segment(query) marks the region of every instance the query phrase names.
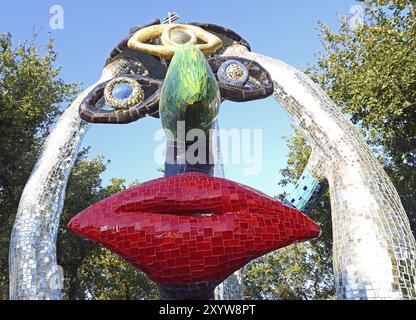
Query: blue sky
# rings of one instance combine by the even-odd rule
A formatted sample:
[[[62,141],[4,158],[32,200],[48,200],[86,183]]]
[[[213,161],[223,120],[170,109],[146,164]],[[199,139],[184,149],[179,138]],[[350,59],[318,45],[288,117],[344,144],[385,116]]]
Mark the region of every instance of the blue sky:
[[[33,1],[14,0],[2,2],[0,10],[0,32],[11,32],[15,41],[31,38],[34,29],[39,32],[39,43],[46,43],[49,32],[56,38],[56,49],[59,55],[58,64],[62,66],[62,78],[68,82],[81,82],[84,88],[98,79],[103,65],[111,49],[127,34],[129,27],[146,23],[156,18],[164,18],[169,11],[175,11],[182,17],[181,22],[192,21],[209,22],[225,26],[235,31],[248,40],[254,51],[275,57],[297,67],[303,67],[316,60],[316,54],[322,50],[318,34],[317,23],[320,19],[335,29],[339,25],[337,14],[347,15],[350,9],[357,2],[350,0],[304,0],[294,1],[260,0],[255,1],[237,0],[211,0],[207,1],[185,0],[154,0],[150,1],[136,0],[105,1],[101,0],[57,0],[53,1],[41,0]],[[226,177],[258,189],[270,195],[275,195],[283,190],[277,184],[281,177],[279,170],[285,167],[286,161],[287,149],[283,136],[291,135],[290,121],[284,110],[271,98],[263,100],[245,103],[236,103],[226,102],[222,104],[219,118],[220,126],[226,129],[238,128],[253,129],[262,129],[263,142],[262,167],[260,174],[252,176],[243,175],[244,165],[225,165]],[[107,170],[102,177],[105,184],[110,177],[124,178],[128,181],[136,179],[147,181],[161,176],[157,169],[162,167],[154,161],[154,150],[161,143],[154,140],[154,132],[162,127],[157,119],[148,118],[128,125],[91,125],[82,146],[91,146],[91,156],[102,155],[112,161]],[[53,30],[48,26],[51,16],[49,12],[51,5],[61,5],[64,10],[64,30]]]

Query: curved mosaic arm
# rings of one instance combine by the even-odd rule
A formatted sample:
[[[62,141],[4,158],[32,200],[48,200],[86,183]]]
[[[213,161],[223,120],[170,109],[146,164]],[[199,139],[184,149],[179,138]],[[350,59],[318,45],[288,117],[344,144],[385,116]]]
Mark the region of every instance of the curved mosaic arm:
[[[79,147],[87,129],[88,124],[80,118],[78,111],[80,104],[87,94],[99,83],[111,78],[111,72],[104,72],[100,80],[82,93],[78,97],[62,115],[49,136],[22,194],[11,237],[9,255],[10,299],[31,300],[60,299],[61,295],[61,288],[59,272],[56,257],[56,242],[60,217],[63,206],[67,181],[78,152]]]
[[[333,231],[333,260],[337,295],[337,299],[416,299],[415,279],[416,274],[415,257],[416,244],[405,212],[398,194],[389,178],[359,132],[334,104],[321,88],[300,71],[280,61],[258,54],[249,52],[246,48],[240,45],[236,45],[227,49],[226,55],[239,56],[257,61],[271,74],[275,85],[275,99],[285,108],[295,125],[302,133],[313,149],[314,156],[321,161],[315,161],[310,172],[313,176],[320,173],[328,180],[330,193]]]

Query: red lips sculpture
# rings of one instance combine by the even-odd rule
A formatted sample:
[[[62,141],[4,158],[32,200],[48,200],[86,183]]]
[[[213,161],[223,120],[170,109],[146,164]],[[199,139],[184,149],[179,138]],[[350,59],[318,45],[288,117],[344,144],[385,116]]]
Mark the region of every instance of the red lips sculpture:
[[[155,180],[144,183],[99,202],[75,216],[68,224],[68,228],[73,232],[103,245],[119,255],[149,275],[154,281],[164,284],[182,284],[209,281],[221,281],[251,260],[274,250],[296,242],[316,238],[320,233],[320,227],[314,222],[300,212],[256,190],[228,180],[193,172]]]

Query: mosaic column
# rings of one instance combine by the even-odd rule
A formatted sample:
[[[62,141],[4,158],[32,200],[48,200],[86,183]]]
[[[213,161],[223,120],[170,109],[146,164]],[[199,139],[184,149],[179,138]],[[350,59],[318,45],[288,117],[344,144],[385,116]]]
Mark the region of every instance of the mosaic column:
[[[227,278],[226,280],[216,287],[215,292],[215,300],[244,300],[243,289],[243,269],[240,269]],[[213,149],[216,150],[215,164],[214,167],[214,176],[217,177],[223,178],[225,177],[222,159],[221,146],[220,141],[219,128],[218,121],[216,121],[215,126],[214,144]]]
[[[337,299],[416,299],[415,277],[416,273],[415,258],[416,245],[407,217],[398,194],[389,178],[373,154],[360,133],[329,98],[323,90],[300,71],[280,61],[258,54],[249,52],[244,46],[236,45],[227,49],[225,55],[239,56],[257,61],[270,73],[275,84],[275,98],[287,112],[295,125],[304,136],[313,149],[313,160],[308,169],[312,178],[318,181],[325,177],[328,181],[330,194],[333,230],[333,260],[337,295]]]
[[[17,300],[56,300],[61,298],[61,282],[62,274],[59,270],[56,257],[56,243],[59,223],[64,201],[67,181],[71,170],[77,156],[80,145],[88,127],[88,123],[82,120],[79,116],[78,110],[81,102],[91,89],[101,82],[111,78],[111,72],[106,71],[98,82],[80,94],[66,111],[62,115],[47,140],[22,194],[12,232],[10,244],[9,259],[10,299]]]

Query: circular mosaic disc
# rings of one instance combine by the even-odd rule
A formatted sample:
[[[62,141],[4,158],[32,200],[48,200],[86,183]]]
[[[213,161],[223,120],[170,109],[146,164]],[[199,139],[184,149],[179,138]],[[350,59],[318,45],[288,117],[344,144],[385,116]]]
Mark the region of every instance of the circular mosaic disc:
[[[105,103],[115,109],[125,109],[143,102],[144,98],[144,92],[139,82],[138,82],[133,79],[125,77],[120,77],[113,80],[108,83],[104,90],[104,95]]]
[[[218,70],[217,76],[221,82],[228,83],[234,85],[240,85],[242,86],[248,82],[249,76],[249,72],[246,66],[240,62],[236,60],[231,59],[223,63]]]

